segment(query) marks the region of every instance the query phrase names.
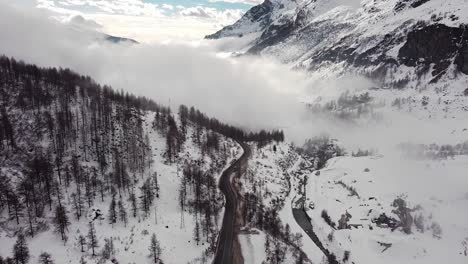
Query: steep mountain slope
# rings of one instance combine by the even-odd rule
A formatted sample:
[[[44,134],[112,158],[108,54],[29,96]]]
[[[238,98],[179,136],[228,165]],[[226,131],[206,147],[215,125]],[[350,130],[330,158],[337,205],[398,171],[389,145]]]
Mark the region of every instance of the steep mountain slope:
[[[273,132],[247,133],[205,115],[194,109],[181,106],[177,115],[173,115],[170,109],[144,97],[137,97],[100,86],[88,77],[81,76],[66,69],[42,68],[0,56],[0,263],[22,260],[26,251],[14,246],[17,241],[21,242],[21,248],[29,248],[29,263],[37,263],[43,251],[49,253],[57,263],[143,263],[151,261],[157,263],[205,263],[213,257],[222,218],[223,197],[217,186],[218,178],[225,167],[242,153],[235,139],[267,143],[273,140],[281,141],[285,136],[279,131]]]
[[[80,76],[67,70],[43,69],[4,57],[0,59],[1,116],[0,127],[0,224],[0,257],[10,257],[17,234],[25,234],[30,249],[31,261],[36,262],[42,251],[49,252],[58,263],[93,261],[105,262],[117,260],[126,263],[142,263],[147,261],[151,235],[156,232],[160,247],[157,258],[169,263],[187,262],[209,257],[217,235],[219,215],[222,205],[222,196],[215,185],[216,177],[232,156],[231,149],[237,148],[237,144],[231,140],[182,118],[176,121],[169,108],[161,106],[150,100],[116,92],[108,87],[102,87],[87,77]],[[187,108],[185,118],[194,118],[195,110],[190,115]],[[208,209],[199,205],[210,200]],[[94,239],[88,234],[93,227]],[[181,257],[177,260],[172,258],[173,254]],[[198,234],[194,239],[193,230],[197,230]],[[198,192],[193,191],[196,184]]]
[[[279,20],[283,20],[285,15],[281,12],[292,10],[296,7],[296,3],[294,1],[268,0],[259,5],[255,6],[246,12],[243,17],[234,24],[226,27],[215,33],[206,37],[210,39],[215,39],[234,36],[238,37],[242,37],[247,34],[262,32],[273,23]]]
[[[468,3],[463,0],[444,1],[440,0],[392,0],[388,1],[378,0],[348,1],[335,0],[331,1],[319,0],[282,0],[268,1],[251,9],[236,23],[206,38],[216,39],[225,37],[252,38],[244,50],[248,53],[272,56],[285,63],[289,63],[296,67],[314,71],[332,68],[337,73],[357,72],[378,81],[384,86],[399,87],[408,86],[413,78],[424,79],[424,83],[435,82],[456,71],[467,75],[468,33],[464,30],[467,22]]]
[[[227,38],[222,43],[246,44],[234,52],[273,58],[295,69],[305,70],[312,81],[308,93],[299,99],[307,104],[310,118],[300,125],[310,122],[309,134],[324,132],[337,139],[343,149],[335,147],[336,141],[320,137],[307,141],[302,150],[295,154],[297,162],[287,170],[290,193],[283,199],[282,188],[277,188],[277,183],[284,183],[268,171],[276,166],[271,163],[277,154],[267,149],[260,150],[261,158],[256,157],[258,175],[281,202],[287,201],[297,221],[292,225],[291,214],[281,216],[296,229],[298,224],[305,230],[308,256],[313,262],[322,263],[436,263],[447,262],[464,264],[468,259],[467,170],[468,75],[467,68],[468,43],[467,24],[468,2],[461,0],[446,1],[436,0],[360,0],[353,1],[297,0],[267,1],[251,10],[235,24],[206,37],[210,39]],[[246,238],[243,243],[247,255],[253,259],[257,257],[250,249]],[[363,144],[369,150],[362,151]]]

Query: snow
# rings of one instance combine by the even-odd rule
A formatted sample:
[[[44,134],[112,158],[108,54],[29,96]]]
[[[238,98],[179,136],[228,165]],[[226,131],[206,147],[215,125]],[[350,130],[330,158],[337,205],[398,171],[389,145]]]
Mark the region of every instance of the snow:
[[[115,246],[115,258],[121,263],[150,263],[148,256],[151,235],[155,233],[161,245],[163,263],[200,263],[203,252],[210,246],[203,238],[198,246],[193,239],[193,233],[195,222],[192,212],[184,212],[184,223],[181,222],[181,211],[179,205],[179,190],[183,161],[181,163],[167,164],[163,156],[165,149],[165,139],[151,127],[154,113],[145,114],[144,128],[149,136],[154,161],[150,170],[145,172],[143,176],[137,176],[139,183],[154,172],[158,172],[158,179],[160,187],[160,196],[156,200],[156,213],[153,207],[147,219],[140,215],[135,218],[130,214],[130,205],[125,194],[123,201],[129,215],[127,226],[119,221],[112,226],[108,222],[106,215],[109,207],[110,197],[106,197],[103,203],[98,198],[93,207],[89,209],[89,213],[94,209],[99,209],[103,214],[102,220],[94,220],[99,245],[97,252],[102,250],[105,238],[112,238]],[[83,216],[79,222],[72,214],[71,204],[69,193],[64,194],[68,205],[68,213],[71,223],[68,234],[68,241],[64,244],[58,235],[53,232],[53,227],[46,231],[38,234],[32,238],[28,237],[27,240],[31,255],[31,263],[36,263],[39,255],[44,251],[49,252],[57,263],[76,263],[83,255],[89,261],[97,261],[98,257],[92,259],[90,249],[84,253],[80,253],[80,247],[77,241],[79,234],[87,235],[89,219]],[[2,227],[0,231],[0,256],[6,257],[11,255],[12,249],[17,237]],[[189,128],[183,152],[192,160],[202,158],[200,149],[193,144],[191,137],[193,129]],[[232,140],[220,135],[221,142],[226,145],[229,150],[227,164],[241,155],[240,146]],[[205,156],[205,168],[215,167],[218,161],[212,160],[210,156]],[[0,215],[0,222],[4,222],[6,215]],[[221,210],[219,217],[221,223],[223,213]],[[223,170],[218,170],[218,178]],[[47,217],[51,221],[52,215]]]
[[[292,233],[302,234],[302,249],[313,263],[324,263],[324,255],[295,221],[292,214],[292,206],[301,198],[302,182],[307,175],[306,208],[312,201],[316,208],[306,210],[316,233],[325,246],[342,261],[345,251],[350,251],[350,263],[405,263],[409,264],[468,263],[468,156],[459,155],[442,160],[414,159],[404,155],[395,147],[401,143],[428,144],[458,144],[468,140],[468,97],[462,95],[467,88],[468,76],[455,73],[454,64],[437,83],[431,83],[431,74],[417,76],[416,68],[400,66],[387,73],[384,81],[371,88],[369,83],[348,85],[344,82],[350,70],[343,62],[333,63],[321,64],[309,77],[318,83],[336,80],[337,85],[316,85],[302,102],[323,105],[336,99],[348,89],[353,95],[368,91],[374,106],[371,114],[350,120],[340,120],[344,126],[328,126],[314,118],[314,125],[328,132],[348,151],[347,156],[332,158],[320,172],[301,166],[311,161],[302,158],[290,143],[273,143],[260,148],[253,145],[248,174],[241,180],[243,192],[259,192],[267,209],[280,204],[278,214],[283,224],[289,224]],[[441,17],[440,23],[454,27],[468,23],[468,2],[464,0],[431,0],[417,8],[406,8],[398,12],[393,11],[397,0],[327,1],[298,1],[274,0],[269,25],[283,25],[296,20],[300,11],[306,14],[303,24],[291,37],[262,51],[262,55],[274,57],[294,67],[306,69],[315,63],[312,56],[325,48],[332,47],[348,36],[352,37],[358,52],[364,52],[382,41],[387,34],[402,34],[419,21],[434,23],[432,16]],[[121,263],[149,263],[148,250],[151,234],[155,232],[162,246],[162,258],[165,263],[202,263],[202,254],[209,246],[204,240],[198,245],[193,241],[194,215],[188,211],[182,213],[184,220],[182,224],[178,198],[183,161],[202,159],[202,152],[191,141],[192,130],[188,131],[189,138],[182,151],[184,160],[174,164],[167,164],[164,159],[165,139],[151,128],[153,114],[147,113],[145,117],[145,130],[149,135],[154,164],[139,179],[139,184],[154,171],[159,175],[160,195],[148,218],[130,216],[126,227],[121,221],[111,226],[104,220],[94,221],[101,251],[105,238],[113,237],[116,250],[115,258]],[[89,261],[94,261],[89,252],[81,253],[77,240],[78,235],[87,233],[89,219],[76,220],[71,214],[69,193],[65,193],[70,218],[72,221],[65,246],[51,228],[27,239],[34,264],[42,251],[49,251],[57,263],[75,263],[83,254]],[[223,31],[223,39],[215,41],[219,48],[229,54],[244,53],[260,39],[267,26],[244,17],[233,26]],[[414,208],[413,216],[420,215],[424,217],[424,233],[413,227],[412,234],[404,234],[400,228],[393,231],[378,226],[371,221],[383,213],[396,218],[392,204],[397,197],[403,197],[410,208]],[[245,263],[259,264],[266,258],[265,245],[267,234],[248,223],[239,237]],[[242,154],[241,148],[233,140],[221,137],[228,150],[227,162],[223,164],[220,157],[203,156],[205,169],[224,164],[217,170],[216,177]],[[13,231],[15,224],[6,220],[6,213],[0,216],[0,256],[10,256],[16,237]],[[321,218],[322,210],[326,210],[335,223],[346,211],[353,216],[349,223],[360,226],[352,229],[334,230]],[[351,157],[349,153],[363,147],[377,149],[373,156]],[[316,30],[300,36],[301,31],[310,25],[329,25],[328,32]],[[107,213],[110,197],[96,203],[93,207]],[[391,89],[391,83],[400,80],[409,80],[404,89]],[[352,68],[358,74],[370,74],[376,67]],[[390,48],[386,55],[395,59],[402,44]],[[434,236],[433,222],[439,224],[442,230],[440,238]],[[18,172],[2,167],[2,173],[17,177]],[[399,98],[406,102],[397,107],[392,104]],[[326,118],[338,113],[335,109],[325,113]],[[218,227],[221,226],[223,210],[218,214]],[[340,109],[353,114],[357,109]],[[381,244],[392,244],[386,250]],[[124,197],[127,210],[131,207]],[[44,146],[50,143],[46,140],[40,143]],[[292,257],[288,256],[288,263],[292,263]],[[52,220],[49,212],[47,220]],[[455,21],[451,15],[458,17]]]
[[[427,25],[436,24],[442,24],[452,27],[459,27],[468,23],[468,2],[464,0],[431,0],[415,8],[407,7],[399,11],[395,11],[395,6],[401,0],[362,0],[346,1],[342,0],[324,1],[297,1],[283,0],[274,2],[273,8],[268,15],[268,24],[258,28],[257,22],[265,22],[263,18],[256,20],[242,19],[235,23],[233,28],[227,27],[221,31],[221,37],[231,37],[229,41],[221,39],[216,42],[223,42],[224,52],[229,47],[234,54],[243,53],[259,43],[265,41],[263,33],[267,32],[271,33],[272,26],[281,25],[295,25],[286,35],[268,34],[273,43],[259,53],[263,56],[272,58],[289,65],[293,68],[310,70],[312,75],[318,75],[315,71],[319,71],[322,77],[328,72],[335,76],[342,76],[351,72],[359,74],[368,75],[379,69],[383,64],[360,66],[349,66],[341,60],[330,62],[313,61],[315,56],[320,56],[325,50],[343,47],[353,48],[355,53],[362,54],[374,48],[383,50],[378,55],[382,54],[389,58],[397,60],[398,51],[402,44],[395,43],[388,47],[379,43],[390,36],[394,36],[404,40],[407,34],[411,30],[419,23],[423,22]],[[385,67],[392,75],[376,81],[378,85],[392,87],[397,80],[411,80],[405,87],[414,87],[417,80],[419,85],[434,87],[429,83],[433,76],[420,79],[414,68],[408,69],[403,66],[398,68]],[[243,35],[233,42],[232,36]],[[243,44],[229,46],[227,42]],[[277,37],[282,40],[275,43]],[[256,35],[248,34],[256,31]],[[448,75],[454,71],[449,71]]]
[[[314,263],[322,263],[324,257],[322,253],[309,238],[305,232],[296,222],[292,214],[292,205],[297,195],[295,191],[298,187],[298,182],[296,177],[290,177],[290,183],[285,174],[292,174],[299,169],[302,158],[295,153],[293,146],[289,143],[271,143],[261,148],[251,145],[253,154],[249,162],[249,170],[248,175],[253,175],[255,180],[255,186],[258,192],[262,194],[263,203],[267,209],[274,204],[274,200],[280,201],[283,205],[278,212],[278,215],[283,224],[289,224],[292,235],[298,233],[302,235],[301,244],[301,248],[308,257]],[[259,234],[253,233],[241,233],[239,236],[244,257],[245,263],[253,264],[260,263],[265,259],[265,233],[254,228],[251,229],[259,232]],[[248,179],[244,179],[243,185],[242,185],[244,192],[253,192],[253,186]],[[289,255],[289,263],[293,263],[294,260]],[[274,152],[273,145],[278,149]]]
[[[307,210],[315,231],[326,248],[342,260],[346,251],[350,251],[350,263],[441,263],[446,260],[452,263],[467,263],[468,221],[468,156],[462,155],[440,159],[415,158],[407,155],[396,146],[401,143],[428,144],[458,144],[466,141],[468,134],[467,126],[466,97],[460,96],[466,82],[463,78],[443,80],[438,89],[419,90],[413,89],[399,90],[381,89],[367,90],[376,102],[384,102],[375,112],[381,115],[381,120],[367,120],[363,117],[352,120],[353,126],[343,126],[341,131],[328,127],[324,127],[348,152],[347,156],[332,158],[319,173],[306,166],[310,161],[300,157],[288,143],[276,145],[277,151],[273,151],[272,145],[254,149],[250,165],[251,174],[255,175],[256,187],[265,190],[264,204],[269,205],[277,198],[284,203],[278,214],[282,222],[290,225],[292,233],[302,233],[302,249],[314,263],[324,263],[324,255],[296,223],[292,215],[292,206],[301,196],[301,181],[307,176],[306,208],[312,201],[316,208]],[[379,227],[371,221],[382,213],[398,219],[394,212],[393,201],[402,196],[413,211],[412,217],[423,216],[425,229],[421,232],[413,225],[411,234],[405,234],[400,228],[394,231]],[[353,215],[349,223],[359,227],[345,230],[334,230],[324,222],[321,213],[325,209],[336,224],[345,211]],[[248,244],[244,236],[259,240],[258,235],[241,235],[242,250],[251,260],[262,257],[252,253],[261,250],[261,246]],[[375,148],[375,154],[363,157],[352,157],[351,152],[363,147]],[[398,109],[389,103],[398,98],[409,98],[408,104]],[[316,99],[321,98],[321,103],[338,98],[335,94],[324,100],[323,93],[315,93]],[[433,223],[440,225],[442,233],[440,238],[434,236]],[[278,165],[289,158],[290,162],[286,168]],[[424,96],[429,98],[429,104],[421,105]],[[245,190],[252,191],[252,186],[244,183]],[[286,173],[291,176],[289,190]],[[384,244],[392,244],[386,250]],[[360,134],[358,138],[349,134]],[[315,125],[322,124],[315,119]],[[341,120],[344,124],[350,120]],[[352,194],[353,189],[358,196]],[[445,90],[441,87],[451,87]]]
[[[239,234],[239,239],[241,246],[244,259],[244,263],[262,263],[266,256],[264,246],[266,238],[265,233],[258,230],[254,230],[258,233],[252,234]]]
[[[444,161],[400,159],[384,156],[372,157],[338,157],[330,160],[325,168],[320,171],[320,175],[310,174],[307,186],[307,202],[315,202],[315,209],[308,212],[316,231],[329,248],[340,257],[344,249],[351,251],[351,259],[361,263],[364,259],[369,263],[441,263],[446,260],[452,263],[466,263],[467,259],[463,254],[462,242],[468,237],[468,204],[467,193],[468,179],[465,174],[468,169],[468,156],[460,156]],[[392,215],[392,201],[400,196],[404,196],[410,207],[422,206],[414,214],[424,214],[426,230],[422,233],[413,229],[413,234],[407,235],[398,229],[392,232],[388,229],[378,227],[370,221],[384,212],[388,215]],[[348,224],[360,224],[362,228],[333,231],[321,218],[321,212],[325,209],[335,223],[346,211],[353,216]],[[442,235],[440,239],[433,237],[430,227],[434,221],[442,226]],[[350,192],[336,182],[341,181],[355,189],[359,196],[350,196]],[[384,252],[378,242],[393,244],[390,248]],[[332,231],[335,239],[330,242],[327,237]]]
[[[313,263],[321,263],[325,257],[319,249],[308,236],[304,231],[297,223],[294,218],[292,214],[292,209],[296,193],[292,192],[285,200],[285,206],[279,213],[280,218],[286,223],[289,223],[292,233],[300,233],[302,236],[302,246],[301,248],[312,262]],[[297,182],[296,185],[297,187]]]

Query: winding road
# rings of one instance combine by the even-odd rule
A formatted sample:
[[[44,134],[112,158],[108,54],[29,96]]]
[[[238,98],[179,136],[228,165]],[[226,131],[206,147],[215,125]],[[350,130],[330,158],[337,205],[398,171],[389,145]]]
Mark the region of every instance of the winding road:
[[[237,236],[240,226],[241,216],[239,210],[239,194],[233,181],[233,179],[242,177],[241,176],[246,172],[247,168],[248,159],[251,154],[251,151],[248,145],[242,142],[237,142],[240,144],[244,151],[241,157],[223,172],[219,182],[219,187],[223,193],[226,200],[223,221],[220,233],[218,237],[218,241],[213,264],[243,264],[243,259],[239,242]]]
[[[221,229],[218,237],[217,246],[214,259],[212,264],[243,264],[244,262],[239,242],[237,236],[242,223],[242,214],[240,208],[240,195],[236,187],[235,179],[239,179],[247,170],[248,160],[251,154],[250,146],[242,142],[238,142],[244,151],[241,157],[229,166],[223,173],[219,182],[219,189],[223,192],[226,201],[225,206],[225,210]],[[299,225],[323,253],[327,258],[330,264],[338,264],[335,257],[323,245],[315,233],[309,217],[304,210],[304,202],[300,200],[301,206],[298,208],[293,207],[292,211],[294,218]]]

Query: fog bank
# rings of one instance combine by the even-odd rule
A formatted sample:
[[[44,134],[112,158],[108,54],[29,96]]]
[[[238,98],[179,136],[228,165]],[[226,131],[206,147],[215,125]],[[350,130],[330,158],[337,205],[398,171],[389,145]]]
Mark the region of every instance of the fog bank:
[[[315,98],[336,98],[345,90],[360,91],[371,87],[372,83],[362,78],[354,77],[341,78],[337,80],[316,78],[303,72],[293,71],[287,66],[278,64],[270,60],[250,57],[234,58],[223,58],[217,55],[216,45],[163,44],[145,45],[114,44],[104,41],[97,32],[62,24],[48,17],[46,12],[35,9],[17,9],[0,1],[0,33],[2,37],[0,44],[0,53],[42,66],[67,67],[81,74],[89,75],[99,83],[111,85],[115,89],[122,89],[131,93],[148,97],[162,104],[169,105],[175,110],[179,104],[193,105],[209,115],[249,130],[266,129],[284,129],[288,138],[300,145],[305,138],[324,133],[340,139],[343,144],[350,147],[387,148],[403,141],[420,140],[422,134],[427,142],[439,139],[448,139],[440,124],[424,122],[399,113],[386,113],[385,122],[360,125],[314,116],[307,110],[303,102]]]

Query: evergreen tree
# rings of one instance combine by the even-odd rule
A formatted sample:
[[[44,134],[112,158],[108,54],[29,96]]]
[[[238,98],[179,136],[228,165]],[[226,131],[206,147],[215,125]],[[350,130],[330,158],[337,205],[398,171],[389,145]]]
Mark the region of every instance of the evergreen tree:
[[[194,239],[196,242],[198,246],[200,241],[201,240],[200,233],[200,227],[198,219],[196,220],[196,224],[194,228]]]
[[[5,108],[3,106],[1,110],[0,125],[0,129],[2,130],[0,134],[1,144],[3,144],[3,139],[7,139],[7,145],[11,147],[15,147],[16,146],[15,142],[15,138],[13,126],[9,119],[8,115]]]
[[[145,214],[145,216],[148,216],[150,209],[154,199],[154,191],[152,187],[151,180],[149,177],[145,182],[140,189],[141,189],[141,195],[140,199],[141,207]]]
[[[116,208],[117,206],[115,197],[115,193],[113,196],[112,194],[112,199],[109,208],[108,217],[109,223],[113,226],[114,222],[115,224],[117,220],[117,212]]]
[[[84,206],[84,202],[82,198],[80,193],[78,192],[79,193],[74,193],[71,195],[72,201],[72,206],[75,211],[75,215],[77,219],[78,220],[79,220],[82,214],[82,211]]]
[[[78,242],[80,246],[82,254],[83,253],[85,252],[84,247],[86,244],[86,239],[81,233],[78,238]]]
[[[55,216],[53,220],[55,228],[55,232],[59,233],[61,236],[62,241],[66,241],[67,237],[66,236],[66,231],[68,231],[68,227],[70,224],[70,222],[65,209],[63,206],[59,205],[56,208],[55,212]]]
[[[16,220],[17,224],[19,224],[19,218],[23,216],[23,212],[24,206],[21,202],[17,195],[14,193],[10,193],[9,195],[9,199],[12,209],[11,214]]]
[[[130,195],[129,200],[131,204],[133,217],[136,218],[138,210],[137,200],[135,195],[133,190],[132,193]]]
[[[52,260],[52,256],[48,253],[46,252],[42,252],[39,257],[39,263],[42,264],[53,264],[56,263]]]
[[[181,149],[181,145],[179,132],[177,126],[173,117],[172,116],[168,116],[168,128],[169,128],[166,135],[166,154],[168,162],[172,163],[173,162],[175,157],[180,150]]]
[[[124,206],[122,200],[119,200],[118,205],[119,211],[119,215],[120,221],[124,222],[124,226],[126,227],[128,219],[126,208]]]
[[[95,227],[93,222],[89,222],[89,229],[87,239],[88,237],[88,247],[91,248],[92,252],[92,256],[96,256],[95,251],[95,249],[99,246],[98,243]]]
[[[103,250],[101,255],[103,259],[111,259],[111,257],[113,257],[115,253],[114,242],[113,244],[113,239],[112,237],[110,238],[105,238],[104,241],[105,241]]]
[[[25,237],[21,231],[18,235],[18,236],[17,240],[13,248],[13,257],[16,263],[19,264],[26,264],[29,262],[30,256]]]
[[[153,263],[156,264],[162,264],[162,262],[160,258],[161,254],[161,250],[159,242],[157,239],[156,234],[153,233],[152,238],[151,236],[150,248],[149,246],[150,255],[149,255],[152,260]]]

